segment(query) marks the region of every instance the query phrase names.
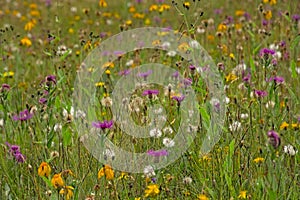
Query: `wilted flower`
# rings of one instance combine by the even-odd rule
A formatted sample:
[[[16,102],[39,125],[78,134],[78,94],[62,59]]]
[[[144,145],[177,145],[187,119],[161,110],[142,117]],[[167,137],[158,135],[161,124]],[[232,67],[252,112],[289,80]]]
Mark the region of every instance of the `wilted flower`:
[[[68,200],[72,198],[73,194],[73,192],[74,188],[71,186],[66,186],[62,188],[59,193],[64,195],[66,198],[66,200]]]
[[[57,174],[54,174],[51,180],[51,184],[57,189],[58,188],[60,188],[64,186],[64,182],[61,176],[61,173]]]

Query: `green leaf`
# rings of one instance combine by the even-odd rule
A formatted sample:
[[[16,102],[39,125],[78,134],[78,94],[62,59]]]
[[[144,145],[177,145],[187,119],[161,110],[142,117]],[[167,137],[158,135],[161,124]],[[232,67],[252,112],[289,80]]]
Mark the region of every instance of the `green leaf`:
[[[72,138],[72,134],[69,128],[67,127],[65,128],[63,128],[62,133],[63,141],[63,145],[65,146],[69,146],[71,144]]]
[[[254,73],[256,70],[253,58],[250,56],[249,61],[252,73]]]
[[[297,77],[296,67],[296,63],[293,59],[291,62],[291,65],[292,77],[295,78]]]
[[[297,35],[291,43],[290,48],[291,49],[293,49],[299,44],[300,40],[300,35],[298,35],[298,37]]]

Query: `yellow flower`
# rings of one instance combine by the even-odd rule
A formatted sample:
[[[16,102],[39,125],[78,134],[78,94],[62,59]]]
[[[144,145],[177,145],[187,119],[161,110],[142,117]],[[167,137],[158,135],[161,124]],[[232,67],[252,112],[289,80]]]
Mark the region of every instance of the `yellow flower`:
[[[133,200],[141,200],[141,197],[137,197]]]
[[[103,64],[102,67],[103,68],[114,68],[114,63],[112,62],[107,62]]]
[[[144,23],[146,24],[144,25],[150,25],[151,23],[150,19],[148,18],[147,18]]]
[[[297,123],[292,123],[291,125],[293,129],[298,129],[300,126],[299,127]]]
[[[32,44],[31,40],[27,37],[23,37],[25,38],[21,39],[20,43],[21,41],[21,45],[27,46],[28,47],[32,45]]]
[[[143,19],[145,16],[145,15],[140,13],[136,13],[132,16],[135,18],[139,19]]]
[[[71,35],[72,34],[74,33],[74,29],[73,28],[69,28],[68,31]]]
[[[229,73],[225,78],[226,82],[232,82],[238,79],[238,78],[235,74],[231,73]]]
[[[52,177],[51,182],[51,184],[56,188],[60,188],[64,186],[64,182],[61,176],[61,173],[57,174],[56,174]]]
[[[124,23],[126,23],[126,25],[131,26],[132,25],[132,21],[130,20],[128,20]]]
[[[181,43],[178,47],[178,50],[182,51],[186,51],[191,47],[187,44],[189,43],[183,42],[185,43]]]
[[[4,78],[12,78],[14,76],[14,72],[10,71],[8,72],[4,72],[3,75]]]
[[[208,200],[209,198],[204,194],[200,194],[196,197],[200,200]]]
[[[153,5],[150,6],[149,11],[154,11],[158,10],[158,5],[153,4]]]
[[[260,163],[264,162],[264,158],[260,157],[258,157],[253,160],[255,163]]]
[[[236,30],[240,30],[242,28],[242,24],[241,23],[237,23],[236,25],[235,23],[235,28]]]
[[[107,7],[107,2],[104,0],[99,0],[99,6],[102,7]]]
[[[275,0],[263,0],[263,3],[267,4],[268,2],[270,5],[274,5],[278,2]]]
[[[110,165],[103,165],[105,166],[101,168],[98,173],[98,179],[99,179],[104,176],[105,176],[107,180],[112,180],[114,177],[114,172]]]
[[[75,189],[71,186],[65,186],[65,187],[61,189],[59,193],[62,194],[64,194],[67,200],[71,199],[73,195],[73,190]]]
[[[284,121],[280,126],[280,130],[286,130],[289,126],[289,124],[288,123]]]
[[[28,31],[32,30],[32,29],[35,25],[36,24],[35,20],[30,20],[32,21],[27,22],[24,27],[25,32],[26,31]]]
[[[242,191],[241,190],[239,195],[238,198],[245,199],[246,199],[246,197],[247,191],[245,190]]]
[[[104,82],[98,82],[94,84],[96,85],[94,86],[99,87],[103,87],[104,86]]]
[[[236,10],[235,13],[236,16],[243,16],[245,13],[245,11],[243,10]]]
[[[220,32],[225,32],[227,30],[227,26],[224,24],[219,24],[217,30]]]
[[[136,10],[134,6],[130,6],[129,11],[130,13],[134,13]]]
[[[266,11],[263,13],[266,20],[270,20],[272,17],[272,12],[273,11],[270,10]]]
[[[111,71],[107,69],[105,72],[105,74],[110,75],[111,73]]]
[[[37,4],[33,3],[29,5],[29,8],[32,9],[37,9]]]
[[[235,58],[234,54],[232,53],[230,53],[229,57],[234,60]]]
[[[188,2],[184,2],[183,4],[183,8],[184,7],[187,9],[189,9],[190,5],[190,3]]]
[[[51,168],[48,163],[44,162],[42,162],[39,167],[38,170],[38,175],[42,177],[43,176],[47,177],[49,176],[51,172]]]
[[[215,38],[214,36],[210,34],[210,35],[207,36],[207,39],[211,42],[213,42]]]
[[[153,197],[159,194],[160,191],[158,185],[156,184],[151,184],[153,185],[148,185],[145,191],[145,197],[149,197],[149,196]]]
[[[32,10],[31,12],[30,10],[30,15],[34,17],[36,17],[40,16],[40,12],[37,10]]]

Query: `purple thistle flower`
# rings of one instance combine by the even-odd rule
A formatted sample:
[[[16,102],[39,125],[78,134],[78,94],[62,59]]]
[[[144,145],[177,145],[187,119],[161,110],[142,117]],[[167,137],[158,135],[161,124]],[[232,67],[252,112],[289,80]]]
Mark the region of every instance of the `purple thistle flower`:
[[[245,76],[244,76],[242,80],[247,83],[250,83],[251,79],[251,74],[249,73]]]
[[[269,131],[268,131],[267,135],[269,139],[270,144],[275,148],[279,147],[279,146],[281,142],[280,138],[278,134],[278,133],[273,130]]]
[[[113,125],[113,120],[108,121],[106,120],[102,122],[98,121],[99,122],[92,122],[92,126],[96,128],[101,128],[102,130],[106,129],[110,129]]]
[[[14,157],[18,163],[22,163],[25,162],[25,158],[26,158],[20,151],[20,147],[17,145],[13,145],[7,142],[6,141],[6,145],[10,148],[9,149],[10,154],[14,156]]]
[[[261,49],[259,54],[262,58],[263,57],[266,55],[274,55],[276,52],[274,50],[266,48],[262,48],[264,49]]]
[[[40,98],[39,101],[40,104],[44,104],[47,103],[47,99],[45,98]]]
[[[244,18],[245,17],[247,21],[251,19],[251,17],[249,13],[245,12],[244,14]]]
[[[178,78],[179,74],[179,72],[177,71],[173,73],[172,76],[174,78]]]
[[[148,94],[148,96],[157,95],[159,94],[159,91],[157,90],[144,90],[142,94],[143,96],[147,96]]]
[[[26,108],[25,110],[20,112],[19,115],[14,115],[13,118],[14,121],[19,121],[17,120],[21,121],[24,121],[32,118],[33,116],[32,112],[31,114]]]
[[[300,15],[296,14],[292,16],[292,19],[297,22],[300,20]]]
[[[271,81],[273,81],[277,84],[283,83],[284,82],[284,78],[279,76],[274,76],[276,77],[272,77],[268,80]]]
[[[125,76],[129,74],[130,74],[130,69],[126,69],[124,70],[119,72],[118,74],[121,76]]]
[[[178,103],[179,104],[184,100],[185,96],[183,95],[181,96],[173,96],[172,99],[176,100]]]
[[[46,81],[49,82],[54,82],[52,83],[56,84],[56,76],[54,75],[49,75],[46,77]]]
[[[193,65],[190,65],[189,68],[189,69],[193,71],[197,68]]]
[[[255,90],[255,95],[259,98],[261,98],[266,96],[269,94],[265,91],[261,90]]]
[[[220,9],[215,9],[214,12],[217,16],[218,15],[222,14],[222,11],[224,10]]]
[[[139,77],[147,78],[151,73],[152,75],[152,70],[148,70],[147,72],[141,72],[137,74]]]
[[[8,91],[10,90],[10,86],[9,85],[4,83],[3,85],[2,83],[2,91],[6,90],[7,91]]]
[[[188,78],[185,78],[183,81],[184,85],[186,86],[190,86],[192,83],[192,79]]]
[[[168,151],[166,150],[162,150],[156,151],[152,150],[148,150],[147,154],[151,156],[158,157],[163,156],[167,156],[168,155]]]

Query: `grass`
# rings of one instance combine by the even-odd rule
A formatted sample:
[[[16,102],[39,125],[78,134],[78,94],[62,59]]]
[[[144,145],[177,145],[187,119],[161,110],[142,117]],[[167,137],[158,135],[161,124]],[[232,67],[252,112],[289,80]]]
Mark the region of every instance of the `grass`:
[[[1,143],[0,164],[0,199],[298,199],[300,188],[299,148],[300,112],[299,94],[300,74],[300,28],[299,5],[292,1],[229,1],[165,1],[107,1],[106,7],[95,1],[84,2],[68,1],[8,1],[0,3],[0,50],[1,56],[0,123]],[[101,163],[86,149],[81,136],[87,133],[96,136],[103,133],[117,146],[131,152],[146,152],[151,149],[168,148],[162,143],[165,138],[174,138],[179,128],[183,113],[188,113],[187,109],[181,109],[172,97],[183,92],[179,86],[173,86],[174,93],[168,93],[168,85],[149,84],[135,88],[130,97],[131,106],[130,119],[143,127],[149,125],[150,106],[161,104],[167,117],[164,127],[170,127],[175,132],[162,131],[162,137],[139,138],[123,131],[112,111],[117,102],[113,98],[116,81],[122,80],[118,73],[126,69],[134,70],[146,63],[161,63],[179,71],[183,77],[193,80],[191,87],[196,94],[199,123],[196,136],[187,151],[181,152],[177,142],[173,148],[179,151],[179,158],[164,168],[154,169],[154,173],[128,173],[103,164],[113,163],[111,154],[107,153],[107,163]],[[214,119],[212,110],[217,108],[204,78],[189,70],[189,62],[178,55],[170,56],[168,51],[145,49],[128,52],[104,67],[107,71],[101,78],[91,81],[96,92],[85,106],[96,111],[83,113],[71,111],[74,101],[74,84],[82,63],[89,54],[112,36],[120,32],[142,27],[168,27],[179,32],[183,37],[191,37],[198,41],[213,59],[217,67],[217,72],[224,85],[224,91],[227,98],[217,100],[226,104],[220,140],[205,155],[201,150],[210,124]],[[92,127],[91,121],[112,120],[113,127],[103,130]],[[141,94],[147,89],[155,89],[160,92],[154,100]],[[88,66],[87,74],[95,75],[96,67]],[[112,106],[104,106],[102,100],[109,104],[112,96]],[[19,116],[24,109],[28,111],[27,115]],[[134,40],[128,40],[128,46],[133,46]],[[164,119],[157,115],[158,123]],[[77,127],[81,123],[89,128]],[[142,167],[144,163],[133,163]],[[184,99],[181,108],[186,104]]]

